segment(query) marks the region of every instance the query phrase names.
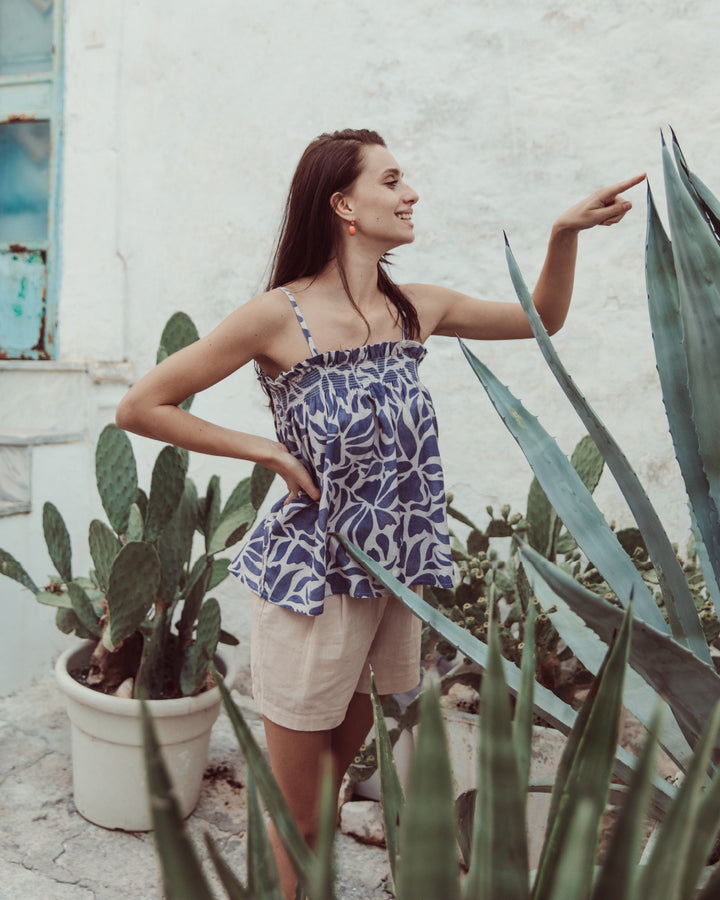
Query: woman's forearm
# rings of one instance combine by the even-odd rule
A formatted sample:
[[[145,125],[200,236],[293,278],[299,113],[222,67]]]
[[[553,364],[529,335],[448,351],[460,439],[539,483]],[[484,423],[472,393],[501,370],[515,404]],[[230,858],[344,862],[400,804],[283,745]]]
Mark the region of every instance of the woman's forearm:
[[[548,333],[553,334],[561,328],[565,321],[572,296],[578,243],[578,231],[561,227],[557,223],[553,227],[544,264],[532,296],[535,305]]]

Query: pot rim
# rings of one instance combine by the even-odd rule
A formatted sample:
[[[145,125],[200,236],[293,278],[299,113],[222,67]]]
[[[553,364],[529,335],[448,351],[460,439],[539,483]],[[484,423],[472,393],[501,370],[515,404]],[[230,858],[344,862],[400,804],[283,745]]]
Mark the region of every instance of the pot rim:
[[[95,648],[97,641],[80,641],[74,643],[59,656],[55,665],[55,678],[60,689],[67,697],[83,705],[120,716],[139,716],[141,700],[133,698],[120,698],[100,692],[79,683],[69,674],[68,664],[74,656]],[[149,710],[153,717],[176,716],[202,710],[220,703],[220,689],[216,686],[195,696],[165,699],[150,699],[146,701]],[[219,644],[216,654],[225,669],[224,680],[230,690],[237,676],[239,667],[235,648]]]

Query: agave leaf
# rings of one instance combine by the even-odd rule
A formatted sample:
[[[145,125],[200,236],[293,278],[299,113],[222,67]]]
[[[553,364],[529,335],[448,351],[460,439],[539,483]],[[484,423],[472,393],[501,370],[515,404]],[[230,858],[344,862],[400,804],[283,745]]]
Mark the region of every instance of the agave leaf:
[[[494,617],[490,617],[488,665],[482,679],[480,701],[480,728],[476,803],[473,831],[473,849],[465,892],[466,897],[490,898],[501,897],[505,900],[527,900],[529,879],[525,811],[525,792],[522,787],[513,741],[510,702],[503,674],[502,660]],[[529,754],[531,737],[527,736],[525,745]]]
[[[658,516],[634,470],[614,438],[581,393],[561,362],[538,314],[509,246],[506,243],[506,255],[513,284],[546,362],[605,459],[642,533],[658,579],[673,633],[676,637],[686,640],[698,657],[710,663],[710,657],[690,590],[675,552]],[[565,517],[565,511],[552,501],[558,514],[585,552],[612,587],[609,575],[614,566],[608,569],[586,549]],[[657,619],[647,617],[643,598],[635,591],[639,615],[657,626]],[[615,590],[622,602],[629,594]]]
[[[441,714],[438,684],[433,682],[422,695],[420,720],[408,777],[408,793],[400,826],[399,842],[400,850],[397,884],[397,900],[454,900],[459,897],[458,873],[451,773],[446,739]]]
[[[41,591],[17,560],[4,550],[0,549],[0,574],[15,580],[23,586],[27,588],[37,595]]]
[[[156,734],[146,703],[142,701],[141,708],[145,759],[156,848],[161,863],[165,896],[170,900],[213,900],[214,895],[205,877],[194,847],[186,832],[173,786],[162,757]]]
[[[651,192],[648,186],[648,216],[646,262],[646,278],[649,309],[659,376],[671,436],[690,504],[712,571],[707,573],[706,581],[720,583],[720,520],[717,507],[709,492],[709,486],[701,460],[698,439],[692,414],[688,367],[683,344],[683,328],[680,316],[680,299],[672,247],[658,215]]]
[[[715,234],[716,239],[720,240],[720,202],[700,178],[689,169],[675,134],[672,130],[672,149],[682,181]]]
[[[716,900],[720,894],[720,866],[715,865],[707,881],[699,892],[695,895],[694,900]]]
[[[334,888],[334,866],[333,847],[337,821],[337,797],[334,793],[332,771],[332,758],[328,755],[325,759],[322,767],[319,826],[316,850],[316,858],[312,881],[313,885],[310,896],[315,900],[337,900]]]
[[[584,799],[591,803],[595,829],[584,831],[583,841],[589,843],[591,847],[574,845],[573,850],[584,876],[580,883],[590,887],[592,880],[594,854],[598,838],[598,824],[606,806],[615,753],[622,702],[624,676],[629,652],[632,616],[632,603],[625,614],[617,638],[610,647],[598,678],[596,692],[591,692],[585,704],[590,707],[585,722],[581,718],[578,730],[582,729],[576,752],[572,755],[567,777],[561,782],[562,790],[557,807],[557,812],[544,847],[533,891],[533,900],[549,900],[558,872],[563,853],[567,852],[571,844],[574,808]]]
[[[393,878],[395,881],[398,849],[398,826],[404,804],[404,795],[394,760],[392,747],[388,733],[384,712],[375,684],[374,675],[371,675],[371,691],[374,719],[383,817],[388,858]]]
[[[663,143],[663,164],[674,259],[678,283],[685,353],[687,359],[692,411],[703,466],[716,507],[720,509],[720,442],[716,439],[720,429],[720,412],[717,401],[720,389],[720,248],[703,217],[680,181],[667,149]]]
[[[487,646],[431,606],[345,537],[338,534],[334,535],[351,556],[372,576],[376,579],[426,624],[454,646],[465,656],[484,670],[487,664]],[[537,714],[563,734],[569,734],[577,718],[575,710],[537,682],[534,686],[534,709]],[[661,778],[655,778],[654,783],[655,791],[653,801],[659,813],[666,808],[674,795],[674,788]],[[505,680],[512,694],[518,695],[522,681],[521,672],[513,663],[503,658]],[[635,758],[621,748],[617,748],[616,769],[618,776],[626,780],[634,766]]]
[[[204,838],[208,854],[213,864],[229,900],[253,900],[246,889],[242,884],[221,854],[217,845],[209,833],[205,831]]]
[[[308,893],[314,863],[314,856],[302,836],[272,775],[269,765],[255,740],[239,709],[233,701],[223,679],[212,664],[210,668],[214,676],[220,691],[224,706],[251,773],[268,810],[275,823],[280,838],[296,872],[300,886]]]
[[[521,661],[521,684],[517,696],[513,726],[513,741],[523,798],[526,799],[530,773],[533,719],[533,696],[535,681],[536,651],[534,633],[536,614],[534,604],[528,607],[523,637],[523,645]]]
[[[534,568],[532,561],[525,555],[524,564],[532,580],[535,594],[545,610],[554,610],[547,613],[558,632],[589,671],[597,675],[608,646],[573,610],[564,596],[558,589],[558,584],[551,588],[540,573]],[[648,728],[657,697],[657,690],[631,668],[626,674],[624,701],[626,707]],[[687,741],[675,720],[669,718],[664,724],[659,740],[663,748],[681,769],[691,752]]]
[[[683,876],[683,866],[677,863],[685,860],[692,838],[701,800],[701,790],[707,780],[706,776],[712,749],[716,744],[720,722],[720,704],[717,704],[709,717],[689,764],[685,777],[679,787],[676,799],[669,809],[637,885],[638,896],[662,900],[670,900],[675,897]]]
[[[586,555],[603,575],[623,603],[632,594],[635,599],[639,615],[660,630],[669,630],[655,601],[636,568],[624,552],[584,484],[554,440],[542,427],[536,418],[528,413],[522,405],[471,352],[461,341],[462,350],[509,430],[522,449],[553,506]]]
[[[633,900],[632,887],[639,858],[646,810],[649,799],[657,747],[655,736],[660,730],[662,707],[659,701],[654,711],[649,731],[613,832],[602,869],[599,874],[593,890],[592,900],[604,900],[610,896],[615,900]]]
[[[678,642],[639,619],[634,621],[630,658],[630,664],[668,703],[689,742],[693,745],[720,698],[720,678],[714,668],[702,662]],[[556,594],[562,598],[602,640],[608,643],[623,619],[622,611],[582,587],[571,577],[526,545],[521,550],[522,555]]]
[[[248,893],[251,898],[260,897],[270,900],[283,900],[277,868],[258,799],[257,792],[252,774],[249,771],[246,779],[248,814],[248,836],[247,851]]]

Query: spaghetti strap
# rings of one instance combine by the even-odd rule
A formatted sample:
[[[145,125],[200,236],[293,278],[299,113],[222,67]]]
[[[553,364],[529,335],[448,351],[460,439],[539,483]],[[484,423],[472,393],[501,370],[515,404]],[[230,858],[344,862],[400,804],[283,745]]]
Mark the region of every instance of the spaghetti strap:
[[[319,355],[319,354],[304,319],[294,298],[290,291],[283,287],[279,289],[286,294],[292,305],[300,326],[307,341],[310,350],[314,357]]]

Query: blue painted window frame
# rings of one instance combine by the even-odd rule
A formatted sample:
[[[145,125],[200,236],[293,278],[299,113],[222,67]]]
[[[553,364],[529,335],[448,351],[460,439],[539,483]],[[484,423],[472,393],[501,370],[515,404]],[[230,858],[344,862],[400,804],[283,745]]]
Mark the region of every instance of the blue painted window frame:
[[[0,75],[0,124],[32,121],[49,123],[50,133],[49,186],[47,240],[31,241],[24,240],[0,242],[0,254],[6,255],[7,265],[22,263],[42,265],[45,270],[45,285],[44,300],[32,340],[27,340],[19,346],[10,346],[15,342],[6,336],[0,344],[0,359],[49,360],[57,358],[57,315],[60,272],[61,190],[63,119],[63,52],[64,0],[53,0],[53,36],[52,69],[19,75]],[[0,296],[0,302],[4,307],[14,302],[16,298]]]

